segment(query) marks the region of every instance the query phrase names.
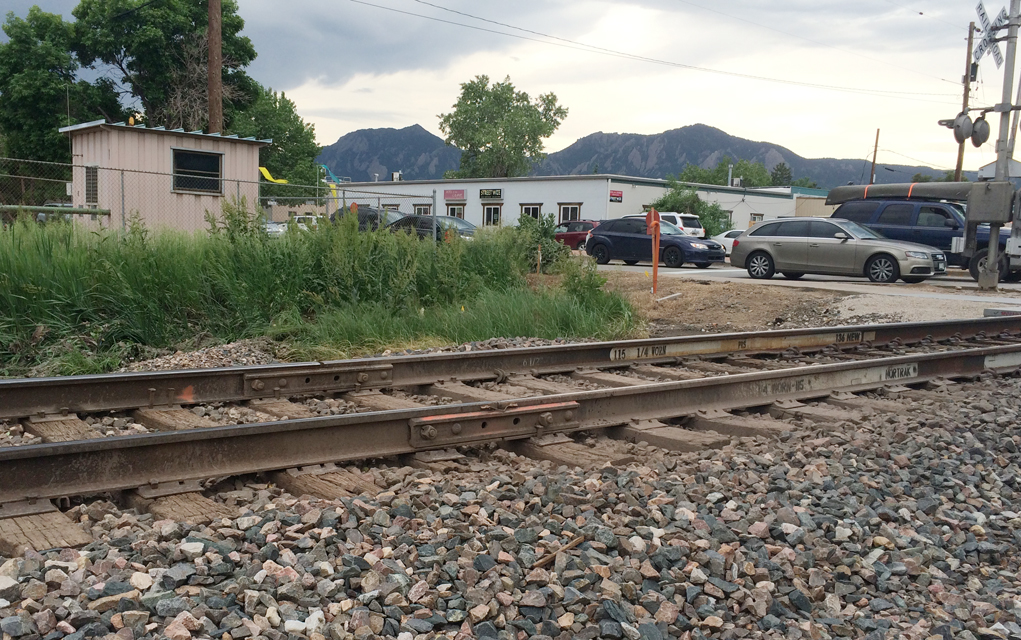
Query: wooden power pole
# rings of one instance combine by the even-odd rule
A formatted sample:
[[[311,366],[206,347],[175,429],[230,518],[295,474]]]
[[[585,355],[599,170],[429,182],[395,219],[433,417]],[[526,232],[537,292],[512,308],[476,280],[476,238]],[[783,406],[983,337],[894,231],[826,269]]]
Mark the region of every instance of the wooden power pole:
[[[968,44],[967,51],[965,73],[963,81],[964,83],[964,92],[962,113],[966,113],[969,106],[971,79],[972,54],[975,28],[975,23],[971,22],[969,28]],[[960,142],[954,180],[958,182],[961,182],[965,148],[965,142]]]
[[[876,164],[878,149],[878,144],[880,132],[881,130],[877,129],[876,141],[875,144],[870,177],[869,185],[873,185],[876,173]]]
[[[207,29],[208,51],[208,133],[222,133],[223,129],[222,52],[222,17],[221,0],[208,0],[208,25]]]

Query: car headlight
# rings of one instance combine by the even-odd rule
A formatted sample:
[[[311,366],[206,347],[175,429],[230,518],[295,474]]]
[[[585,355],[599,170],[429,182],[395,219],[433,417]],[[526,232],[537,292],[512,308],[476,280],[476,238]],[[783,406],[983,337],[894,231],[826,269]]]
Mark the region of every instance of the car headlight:
[[[695,249],[705,250],[709,249],[707,245],[703,243],[691,243],[691,247]]]
[[[910,251],[906,251],[905,254],[907,257],[912,258],[926,259],[930,256],[924,252]]]

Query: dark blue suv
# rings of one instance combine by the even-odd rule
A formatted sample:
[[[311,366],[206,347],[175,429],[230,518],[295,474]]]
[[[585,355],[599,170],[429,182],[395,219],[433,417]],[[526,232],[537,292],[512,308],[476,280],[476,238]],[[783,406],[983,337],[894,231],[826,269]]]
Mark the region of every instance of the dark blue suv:
[[[959,253],[951,253],[953,238],[964,236],[965,222],[964,210],[961,205],[946,201],[892,199],[888,200],[870,199],[849,201],[840,205],[830,217],[847,219],[869,228],[892,240],[908,241],[926,245],[942,250],[947,256],[948,264],[969,270],[975,280],[984,265],[988,251],[989,237],[989,225],[980,226],[977,231],[977,252],[970,260]],[[1021,271],[1009,272],[1008,263],[1005,253],[1007,239],[1011,236],[1009,230],[1001,229],[1000,236],[999,271],[1005,281],[1014,282],[1021,280]]]
[[[619,259],[629,266],[642,261],[652,262],[652,237],[648,234],[645,220],[641,218],[623,218],[604,222],[590,231],[586,244],[586,252],[595,258],[598,264],[607,264],[610,260]],[[715,262],[724,262],[726,253],[722,245],[714,241],[697,238],[687,235],[678,227],[667,222],[661,222],[660,260],[669,267],[676,268],[687,262],[699,268],[706,268]]]

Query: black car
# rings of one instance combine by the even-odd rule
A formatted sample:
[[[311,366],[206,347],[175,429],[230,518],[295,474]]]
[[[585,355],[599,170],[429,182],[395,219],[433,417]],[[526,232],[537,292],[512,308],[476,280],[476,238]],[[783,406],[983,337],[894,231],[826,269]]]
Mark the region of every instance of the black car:
[[[471,238],[474,234],[476,227],[460,218],[447,216],[408,215],[390,224],[386,228],[392,232],[401,232],[416,233],[422,238],[427,238],[432,235],[435,222],[436,236],[440,240],[449,232],[465,238]]]
[[[360,231],[370,231],[387,226],[399,220],[406,215],[396,210],[388,209],[377,209],[365,206],[360,206],[357,210],[358,227]],[[351,212],[349,209],[338,209],[331,217],[331,221],[339,221]]]
[[[617,258],[630,266],[641,261],[652,262],[652,237],[648,234],[645,220],[640,218],[623,218],[604,222],[590,232],[586,245],[586,252],[595,258],[598,264],[605,264]],[[692,262],[697,268],[706,268],[715,262],[724,262],[726,253],[722,245],[714,241],[692,237],[676,226],[661,220],[660,260],[673,269]]]

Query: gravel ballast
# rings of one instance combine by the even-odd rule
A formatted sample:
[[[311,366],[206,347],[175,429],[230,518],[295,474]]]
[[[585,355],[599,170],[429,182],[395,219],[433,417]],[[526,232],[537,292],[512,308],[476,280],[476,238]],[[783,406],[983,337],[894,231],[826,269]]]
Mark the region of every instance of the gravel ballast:
[[[558,468],[497,449],[476,451],[444,472],[378,463],[360,472],[381,487],[380,494],[332,501],[289,495],[270,485],[228,480],[209,493],[239,514],[201,527],[159,520],[99,500],[69,510],[98,540],[81,550],[64,549],[0,560],[0,626],[4,640],[168,637],[272,640],[494,638],[503,640],[713,638],[1021,638],[1017,547],[1021,542],[1019,380],[1013,378],[950,386],[948,393],[897,399],[906,410],[827,426],[795,421],[780,438],[744,438],[721,450],[679,455],[638,444],[622,444],[640,463],[586,470]]]

